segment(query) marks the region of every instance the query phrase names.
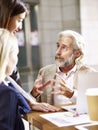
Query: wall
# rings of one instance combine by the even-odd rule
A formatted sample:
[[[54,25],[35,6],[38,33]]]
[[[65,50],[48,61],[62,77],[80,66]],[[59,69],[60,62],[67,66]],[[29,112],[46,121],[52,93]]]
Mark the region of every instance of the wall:
[[[81,12],[80,10],[81,14],[80,12],[81,20],[81,31],[85,39],[87,44],[86,45],[86,63],[94,65],[97,65],[98,63],[98,0],[81,0],[80,2]]]
[[[56,45],[57,34],[61,31],[67,29],[72,29],[80,32],[80,18],[79,11],[80,13],[79,4],[79,0],[40,0],[40,5],[39,3],[37,10],[38,8],[38,26],[39,38],[40,52],[41,66],[44,66],[51,63],[54,63],[55,59],[54,60],[55,55]]]

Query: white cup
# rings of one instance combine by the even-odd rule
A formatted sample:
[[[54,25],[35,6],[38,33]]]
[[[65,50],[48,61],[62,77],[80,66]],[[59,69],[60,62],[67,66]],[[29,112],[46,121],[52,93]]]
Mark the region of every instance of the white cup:
[[[86,90],[87,102],[88,108],[88,112],[89,116],[92,121],[98,121],[98,88],[90,88]]]

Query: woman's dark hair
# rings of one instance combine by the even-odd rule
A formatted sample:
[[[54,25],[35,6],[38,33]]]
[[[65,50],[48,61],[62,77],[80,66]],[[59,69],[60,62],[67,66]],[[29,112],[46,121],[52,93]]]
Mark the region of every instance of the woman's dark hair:
[[[27,13],[28,12],[26,7],[24,3],[22,2],[16,2],[16,3],[11,14],[11,18],[12,17],[21,13],[26,12]]]
[[[9,22],[9,21],[11,17],[15,16],[24,12],[28,13],[27,7],[25,5],[21,0],[0,0],[0,28],[6,28],[7,30]]]

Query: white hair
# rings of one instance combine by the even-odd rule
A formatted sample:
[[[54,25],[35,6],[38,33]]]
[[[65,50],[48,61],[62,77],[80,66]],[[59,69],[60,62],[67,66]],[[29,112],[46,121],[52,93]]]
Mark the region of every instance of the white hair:
[[[8,58],[10,53],[11,53],[11,50],[12,52],[14,48],[14,51],[17,46],[18,46],[16,38],[14,35],[15,34],[10,33],[8,30],[4,29],[0,29],[0,82],[4,80],[6,76],[5,72],[6,70],[6,66],[8,62]]]
[[[85,41],[82,35],[74,31],[70,30],[66,30],[61,32],[58,34],[58,39],[62,37],[71,37],[73,40],[73,49],[76,50],[80,50],[81,54],[76,60],[76,62],[75,60],[76,64],[82,64],[80,63],[84,61],[83,60],[85,52]]]

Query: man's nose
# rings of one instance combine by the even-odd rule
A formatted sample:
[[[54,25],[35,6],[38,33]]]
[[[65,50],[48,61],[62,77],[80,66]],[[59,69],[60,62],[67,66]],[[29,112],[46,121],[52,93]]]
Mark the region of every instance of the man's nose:
[[[61,55],[61,49],[57,49],[56,54],[57,55]]]

